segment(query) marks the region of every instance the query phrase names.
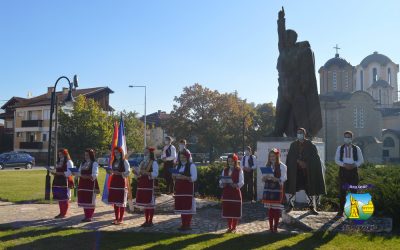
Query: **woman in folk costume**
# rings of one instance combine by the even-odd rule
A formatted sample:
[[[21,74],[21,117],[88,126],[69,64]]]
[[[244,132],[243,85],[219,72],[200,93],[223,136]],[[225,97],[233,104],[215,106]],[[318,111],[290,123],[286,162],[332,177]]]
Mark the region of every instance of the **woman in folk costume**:
[[[85,218],[81,222],[90,222],[93,216],[96,204],[96,195],[100,193],[99,187],[97,179],[99,166],[95,159],[95,153],[93,149],[86,149],[84,155],[84,160],[80,166],[79,172],[75,175],[79,177],[78,190],[78,206],[84,209]]]
[[[232,180],[232,183],[224,183],[220,179],[220,186],[223,190],[221,199],[222,203],[222,218],[227,218],[228,224],[228,228],[227,232],[235,233],[237,224],[242,215],[242,196],[240,188],[244,185],[244,176],[243,171],[240,167],[238,160],[238,156],[236,154],[228,155],[227,161],[227,165],[222,172],[222,176],[230,176]]]
[[[191,156],[190,152],[187,150],[183,150],[180,156],[179,161],[176,167],[178,174],[174,174],[173,178],[175,181],[175,191],[174,195],[175,205],[175,213],[181,213],[182,226],[177,230],[183,231],[192,229],[190,228],[191,223],[192,215],[196,213],[196,204],[194,196],[194,183],[197,179],[197,170],[195,164],[190,162]]]
[[[58,200],[60,212],[55,218],[65,218],[69,207],[69,202],[71,195],[71,190],[74,186],[73,179],[69,168],[73,168],[74,166],[67,149],[60,149],[58,152],[58,157],[56,167],[52,172],[54,176],[52,185],[53,199]]]
[[[263,202],[268,210],[267,214],[269,219],[270,232],[277,232],[279,220],[281,216],[281,212],[284,208],[284,183],[287,179],[287,169],[286,165],[280,162],[280,154],[278,150],[274,148],[269,152],[266,167],[270,169],[270,174],[263,176],[262,181],[265,182],[263,197]]]
[[[144,151],[144,160],[140,164],[138,170],[134,169],[135,175],[137,178],[136,207],[144,208],[145,218],[145,222],[140,226],[145,227],[149,227],[153,226],[153,222],[152,222],[154,214],[155,200],[154,187],[155,183],[154,182],[158,175],[159,169],[154,153],[155,148],[147,147]]]
[[[108,199],[108,203],[114,205],[115,219],[111,224],[117,225],[121,224],[123,220],[123,217],[127,203],[128,187],[128,179],[130,172],[130,166],[129,162],[125,158],[123,151],[121,147],[118,147],[113,150],[113,159],[112,166],[111,170],[108,170],[108,173],[112,175],[110,177],[111,179],[109,189]]]

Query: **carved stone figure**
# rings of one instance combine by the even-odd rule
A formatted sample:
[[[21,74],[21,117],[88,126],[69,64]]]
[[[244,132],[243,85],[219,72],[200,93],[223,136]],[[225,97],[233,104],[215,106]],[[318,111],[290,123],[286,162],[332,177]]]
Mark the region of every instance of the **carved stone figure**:
[[[306,129],[310,137],[315,136],[322,127],[322,120],[315,73],[315,65],[313,52],[308,41],[297,42],[297,33],[293,30],[286,30],[285,23],[285,13],[283,7],[278,16],[279,53],[280,52],[277,65],[279,76],[278,98],[276,108],[276,121],[273,136],[282,137],[284,134],[289,137],[295,137],[297,128],[302,127]]]

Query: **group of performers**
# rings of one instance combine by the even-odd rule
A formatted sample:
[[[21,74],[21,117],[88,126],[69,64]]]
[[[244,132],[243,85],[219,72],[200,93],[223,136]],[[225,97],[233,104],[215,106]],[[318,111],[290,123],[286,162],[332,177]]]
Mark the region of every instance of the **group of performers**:
[[[268,170],[268,174],[263,175],[264,188],[262,201],[267,209],[270,232],[277,232],[278,225],[284,206],[286,192],[290,195],[286,212],[290,212],[294,206],[294,197],[296,192],[304,189],[309,197],[311,214],[319,214],[316,210],[318,196],[325,193],[325,185],[321,163],[315,145],[306,138],[306,131],[300,127],[297,133],[297,140],[292,143],[287,156],[286,165],[280,161],[280,151],[274,148],[268,152],[268,158],[264,167]],[[95,153],[93,149],[86,149],[84,153],[84,160],[77,171],[72,171],[74,166],[67,149],[60,149],[58,153],[57,165],[52,173],[54,176],[52,189],[54,200],[58,200],[60,212],[55,218],[64,218],[68,210],[74,175],[78,180],[78,206],[84,209],[84,217],[81,222],[91,222],[94,213],[96,204],[96,195],[100,193],[97,177],[99,170],[99,166],[95,160]],[[190,152],[186,147],[186,140],[180,140],[178,153],[172,143],[172,138],[167,136],[162,156],[164,164],[164,174],[167,180],[167,192],[173,191],[175,213],[181,214],[181,225],[179,230],[185,231],[191,229],[192,216],[196,213],[195,188],[195,183],[197,179],[197,171]],[[235,232],[239,220],[242,216],[242,193],[241,188],[245,185],[246,173],[250,173],[246,179],[252,179],[252,172],[255,168],[255,159],[251,153],[251,148],[247,147],[246,152],[241,162],[236,154],[229,155],[225,166],[221,174],[219,185],[222,189],[222,218],[227,219],[228,232]],[[159,172],[159,167],[152,147],[146,147],[144,151],[144,159],[137,168],[133,168],[133,173],[137,179],[136,206],[144,210],[145,221],[141,227],[153,227],[153,219],[156,202],[154,188]],[[128,196],[128,179],[131,169],[122,149],[118,147],[113,150],[111,168],[106,170],[111,177],[107,202],[114,206],[115,219],[111,224],[118,225],[122,223]],[[340,167],[339,176],[342,184],[358,185],[357,168],[364,162],[360,148],[352,144],[353,133],[346,131],[344,135],[345,144],[338,147],[336,158],[336,162]],[[339,217],[343,214],[346,191],[341,184],[340,191],[340,200]]]

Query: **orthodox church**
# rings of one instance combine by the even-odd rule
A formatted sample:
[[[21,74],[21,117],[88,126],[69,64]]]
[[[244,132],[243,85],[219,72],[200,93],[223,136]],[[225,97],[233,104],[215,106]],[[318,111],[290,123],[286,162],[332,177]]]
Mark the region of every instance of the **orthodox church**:
[[[328,60],[318,71],[320,79],[320,101],[323,123],[323,128],[319,133],[318,137],[324,138],[326,145],[326,161],[333,161],[337,146],[343,144],[343,131],[352,130],[354,134],[353,142],[362,149],[365,160],[373,163],[400,162],[400,107],[398,85],[399,64],[394,63],[388,56],[374,52],[363,59],[358,65],[354,66],[339,56],[337,45],[335,57]]]

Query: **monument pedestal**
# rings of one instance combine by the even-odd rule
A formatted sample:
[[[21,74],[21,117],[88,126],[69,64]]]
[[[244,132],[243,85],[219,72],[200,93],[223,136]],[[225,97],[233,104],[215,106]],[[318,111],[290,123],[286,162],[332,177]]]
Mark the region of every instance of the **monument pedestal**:
[[[281,162],[285,163],[286,159],[291,143],[296,140],[295,138],[283,137],[269,137],[271,138],[266,138],[262,141],[257,141],[257,200],[261,200],[263,192],[264,184],[262,181],[262,175],[259,167],[265,167],[268,159],[268,152],[273,148],[277,148],[280,152],[280,158]],[[313,143],[317,146],[318,153],[322,162],[325,162],[325,145],[320,138],[314,138]],[[296,193],[296,203],[308,203],[308,198],[304,191],[300,191]],[[326,169],[323,169],[324,174]],[[285,196],[288,198],[288,195]]]

